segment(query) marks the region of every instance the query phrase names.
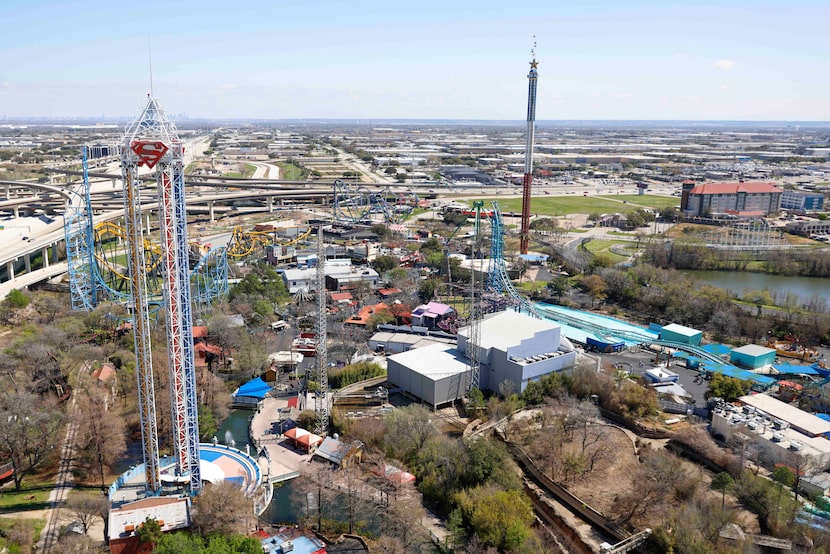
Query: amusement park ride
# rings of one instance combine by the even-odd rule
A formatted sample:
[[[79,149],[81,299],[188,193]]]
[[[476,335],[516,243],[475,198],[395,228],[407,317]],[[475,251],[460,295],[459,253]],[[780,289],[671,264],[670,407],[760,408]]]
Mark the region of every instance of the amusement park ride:
[[[261,250],[264,246],[296,244],[312,234],[311,226],[282,242],[275,233],[234,228],[227,246],[211,248],[188,241],[184,173],[184,145],[157,100],[150,95],[139,117],[128,126],[120,148],[123,189],[123,226],[108,222],[93,224],[86,147],[83,153],[83,181],[73,192],[65,217],[68,270],[72,308],[90,310],[103,301],[119,303],[130,309],[135,342],[136,368],[146,494],[155,495],[162,491],[150,334],[150,314],[165,313],[175,459],[175,480],[193,495],[202,488],[192,321],[194,306],[209,307],[212,301],[228,292],[228,258],[243,258]],[[485,212],[481,201],[474,206],[475,228],[474,258],[482,245],[480,219],[489,219],[491,228],[489,266],[486,279],[473,271],[469,293],[471,306],[466,319],[471,328],[471,345],[479,344],[481,320],[486,313],[511,308],[540,317],[531,304],[513,287],[505,265],[502,216],[496,202]],[[409,192],[372,192],[366,186],[334,181],[332,220],[337,223],[358,224],[377,222],[393,225],[402,223],[418,205],[418,196]],[[316,328],[318,370],[322,391],[317,400],[318,433],[326,434],[329,423],[326,342],[325,261],[321,226],[317,235],[318,257],[317,283],[318,309]],[[535,97],[536,55],[531,63],[528,117],[528,145],[520,241],[523,254],[527,249]],[[149,214],[142,212],[140,167],[153,171],[157,185],[158,243],[151,240]],[[467,353],[471,372],[467,390],[478,387],[479,362],[476,349]]]
[[[139,387],[139,408],[145,471],[145,488],[149,494],[159,494],[161,486],[150,336],[149,303],[146,278],[145,233],[143,226],[140,193],[139,168],[145,166],[155,170],[158,191],[161,244],[160,258],[157,264],[161,265],[167,327],[167,343],[173,425],[174,449],[176,456],[176,476],[189,477],[189,490],[195,495],[201,488],[199,441],[195,368],[192,334],[191,294],[184,185],[183,148],[175,128],[155,99],[149,98],[141,114],[127,129],[121,151],[121,165],[124,184],[124,221],[128,264],[129,290],[132,301],[136,359],[136,370]]]

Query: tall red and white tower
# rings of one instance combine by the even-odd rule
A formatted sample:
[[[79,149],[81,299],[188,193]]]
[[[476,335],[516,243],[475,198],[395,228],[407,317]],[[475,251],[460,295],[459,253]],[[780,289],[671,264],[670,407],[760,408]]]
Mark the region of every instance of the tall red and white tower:
[[[133,329],[135,338],[136,370],[139,393],[139,408],[145,469],[145,486],[148,493],[155,495],[161,493],[161,485],[150,335],[149,306],[145,275],[144,244],[149,230],[143,228],[140,192],[139,168],[143,166],[155,171],[158,194],[159,226],[161,238],[165,309],[166,315],[174,446],[177,475],[187,477],[191,494],[197,494],[201,488],[198,418],[193,342],[186,213],[184,183],[184,149],[175,127],[155,98],[148,95],[147,103],[138,118],[131,123],[124,136],[121,164],[124,183],[124,205],[130,287],[133,303]]]
[[[538,63],[535,58],[536,43],[533,45],[531,67],[528,77],[528,100],[526,146],[524,174],[523,182],[522,211],[520,234],[520,254],[528,254],[529,239],[530,211],[532,184],[533,160],[537,82],[537,69]]]

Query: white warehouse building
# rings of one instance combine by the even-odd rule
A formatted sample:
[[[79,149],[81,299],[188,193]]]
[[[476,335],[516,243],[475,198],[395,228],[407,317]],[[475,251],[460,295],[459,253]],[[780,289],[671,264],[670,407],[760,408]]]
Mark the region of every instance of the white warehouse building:
[[[739,433],[747,439],[748,445],[747,449],[762,453],[762,457],[773,463],[780,463],[794,467],[793,457],[798,456],[807,461],[812,471],[830,470],[830,422],[764,394],[742,396],[738,400],[744,405],[740,407],[725,403],[718,405],[713,412],[711,425],[712,433],[728,439],[733,435]]]
[[[568,340],[561,336],[560,327],[555,323],[509,310],[487,316],[480,324],[480,340],[478,346],[469,341],[470,327],[461,328],[458,333],[458,346],[436,345],[416,349],[387,357],[388,381],[436,408],[462,398],[469,382],[469,354],[472,348],[478,348],[478,359],[480,363],[479,382],[480,389],[498,392],[501,384],[507,380],[514,391],[521,394],[529,383],[551,373],[571,368],[576,361],[576,353]]]

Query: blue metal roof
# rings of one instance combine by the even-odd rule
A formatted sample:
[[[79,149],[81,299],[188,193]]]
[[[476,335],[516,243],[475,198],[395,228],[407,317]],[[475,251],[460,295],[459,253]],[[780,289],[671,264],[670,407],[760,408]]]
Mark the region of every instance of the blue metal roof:
[[[718,364],[704,360],[700,365],[706,370],[720,373],[727,376],[742,380],[751,381],[765,386],[769,386],[777,382],[777,380],[768,376],[758,374],[738,368],[734,366],[726,364]]]
[[[794,364],[773,364],[772,367],[781,374],[794,375],[819,375],[819,372],[814,367]]]
[[[731,347],[721,344],[713,343],[711,344],[707,344],[702,346],[703,350],[716,355],[723,355],[727,354],[731,352]]]

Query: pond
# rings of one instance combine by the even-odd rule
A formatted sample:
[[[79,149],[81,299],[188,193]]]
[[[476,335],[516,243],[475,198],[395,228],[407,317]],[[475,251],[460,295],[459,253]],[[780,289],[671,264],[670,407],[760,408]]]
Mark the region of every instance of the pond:
[[[817,295],[822,298],[830,305],[830,280],[823,278],[792,276],[783,276],[752,272],[740,271],[714,271],[684,270],[680,273],[691,276],[715,286],[739,294],[746,290],[762,290],[767,289],[771,294],[778,293],[782,295],[789,292],[799,296],[799,303],[803,304],[812,296]]]

